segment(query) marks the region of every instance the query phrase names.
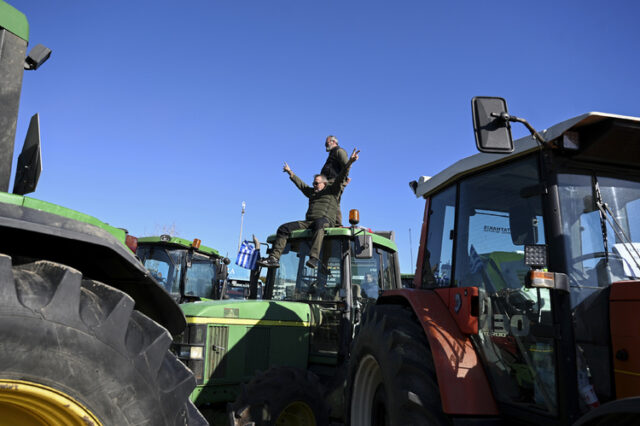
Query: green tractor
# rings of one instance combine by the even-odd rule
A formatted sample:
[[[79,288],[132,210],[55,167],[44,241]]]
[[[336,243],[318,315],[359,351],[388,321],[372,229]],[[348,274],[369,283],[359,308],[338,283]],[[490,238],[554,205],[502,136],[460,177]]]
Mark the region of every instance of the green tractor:
[[[313,270],[305,265],[310,248],[311,233],[308,229],[293,232],[280,259],[280,268],[268,270],[262,290],[262,299],[258,299],[260,269],[252,270],[248,300],[222,300],[182,304],[188,325],[187,330],[175,339],[174,345],[182,360],[194,370],[198,385],[191,398],[204,415],[215,421],[236,424],[327,424],[331,421],[340,421],[343,411],[342,402],[349,346],[364,309],[386,290],[401,288],[397,249],[392,232],[374,232],[353,226],[349,228],[326,228],[319,268]],[[266,242],[272,243],[276,236],[270,236]]]
[[[200,239],[194,239],[192,242],[181,238],[164,234],[160,236],[143,237],[136,239],[137,243],[136,254],[159,284],[180,303],[194,302],[205,299],[220,299],[226,291],[229,259],[220,255],[218,251],[212,248],[202,245]]]
[[[186,323],[178,304],[163,290],[126,246],[126,231],[108,225],[93,217],[53,204],[23,196],[34,191],[40,174],[40,144],[38,115],[33,116],[19,162],[12,194],[8,192],[23,71],[36,69],[50,56],[50,50],[38,44],[25,59],[29,31],[26,17],[7,3],[0,2],[0,423],[15,425],[200,425],[206,422],[188,399],[195,385],[193,374],[170,352],[171,338],[184,330]]]

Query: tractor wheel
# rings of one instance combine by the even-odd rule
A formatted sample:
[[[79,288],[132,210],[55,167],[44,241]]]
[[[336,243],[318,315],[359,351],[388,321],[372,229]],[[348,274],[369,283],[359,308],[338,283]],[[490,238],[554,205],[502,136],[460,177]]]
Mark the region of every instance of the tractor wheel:
[[[329,423],[329,408],[324,398],[322,388],[317,377],[309,371],[290,367],[274,367],[256,376],[246,385],[234,403],[230,407],[233,425],[280,426],[323,426]]]
[[[432,355],[424,331],[413,316],[413,312],[401,306],[381,305],[368,306],[358,333],[353,342],[350,361],[347,388],[347,411],[346,416],[352,426],[427,425],[446,425],[451,424],[443,413]]]
[[[66,425],[205,425],[205,421],[187,398],[196,384],[192,374],[168,350],[171,340],[170,334],[158,324],[133,309],[134,301],[126,294],[102,283],[83,278],[81,273],[67,266],[47,261],[38,261],[13,266],[11,257],[0,254],[0,425]]]

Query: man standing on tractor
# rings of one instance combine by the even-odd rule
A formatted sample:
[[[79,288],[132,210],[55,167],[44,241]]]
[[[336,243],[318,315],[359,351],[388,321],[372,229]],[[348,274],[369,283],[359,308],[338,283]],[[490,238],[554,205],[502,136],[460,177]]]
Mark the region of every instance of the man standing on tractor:
[[[329,154],[326,161],[321,170],[320,174],[324,175],[327,179],[329,184],[333,183],[338,175],[344,168],[348,160],[348,156],[346,151],[338,145],[338,139],[332,135],[328,135],[325,141],[325,149]],[[337,198],[338,206],[336,218],[336,222],[337,226],[342,226],[342,218],[340,206],[340,201],[342,193],[349,182],[351,178],[347,178],[341,188]]]
[[[349,159],[342,170],[336,177],[333,183],[329,184],[326,176],[319,174],[314,176],[313,188],[307,185],[299,177],[294,174],[285,161],[283,171],[287,173],[292,181],[309,200],[309,204],[305,220],[285,223],[278,228],[275,242],[269,256],[258,261],[259,265],[269,268],[275,268],[279,266],[279,258],[285,246],[290,233],[296,230],[312,228],[314,232],[309,258],[305,265],[311,268],[316,268],[318,264],[319,253],[321,248],[324,235],[324,228],[334,225],[339,207],[338,201],[346,180],[351,164],[359,158],[359,151],[354,149]]]

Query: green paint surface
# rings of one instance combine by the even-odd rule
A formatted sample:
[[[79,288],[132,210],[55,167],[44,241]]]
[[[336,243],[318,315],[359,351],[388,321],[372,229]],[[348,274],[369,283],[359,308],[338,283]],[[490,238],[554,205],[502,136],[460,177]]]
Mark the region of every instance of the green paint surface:
[[[24,14],[5,2],[0,0],[0,27],[5,29],[28,42],[29,36],[29,25],[25,15]]]
[[[372,236],[373,243],[384,247],[394,252],[397,252],[397,246],[393,241],[362,228],[358,228],[354,231],[359,234],[364,233]],[[352,228],[325,228],[325,237],[331,237],[340,236],[351,237],[353,232]],[[312,232],[309,228],[305,230],[297,230],[292,232],[289,238],[292,239],[312,238]],[[267,240],[267,242],[272,243],[275,241],[276,235],[270,235]]]
[[[186,249],[192,248],[192,241],[177,237],[172,237],[168,236],[164,237],[158,236],[151,236],[149,237],[144,237],[138,238],[138,244],[159,244],[176,245]],[[209,255],[213,255],[217,257],[221,257],[219,253],[216,249],[202,245],[198,249],[194,251]]]
[[[0,192],[0,203],[10,204],[41,211],[59,216],[93,225],[105,230],[111,234],[124,244],[126,236],[126,233],[123,229],[117,228],[105,223],[94,217],[65,207],[48,202],[18,195]]]

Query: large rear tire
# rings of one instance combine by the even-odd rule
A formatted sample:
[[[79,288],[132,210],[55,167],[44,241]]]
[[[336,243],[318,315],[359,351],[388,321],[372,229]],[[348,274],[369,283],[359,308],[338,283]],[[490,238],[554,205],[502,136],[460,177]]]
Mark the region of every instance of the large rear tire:
[[[347,410],[346,417],[351,426],[430,425],[446,425],[451,424],[443,413],[432,355],[423,329],[417,322],[411,310],[400,306],[384,305],[373,305],[368,307],[352,346],[347,387]]]
[[[317,377],[309,371],[290,367],[274,367],[254,377],[245,387],[234,403],[230,407],[233,425],[280,426],[324,426],[329,424],[329,408],[324,397],[322,387]]]
[[[126,294],[102,283],[83,278],[81,273],[67,266],[47,261],[37,261],[13,266],[10,256],[0,255],[0,418],[15,424],[36,425],[207,425],[188,398],[195,385],[193,374],[168,351],[172,338],[165,329],[134,309],[134,301]]]

